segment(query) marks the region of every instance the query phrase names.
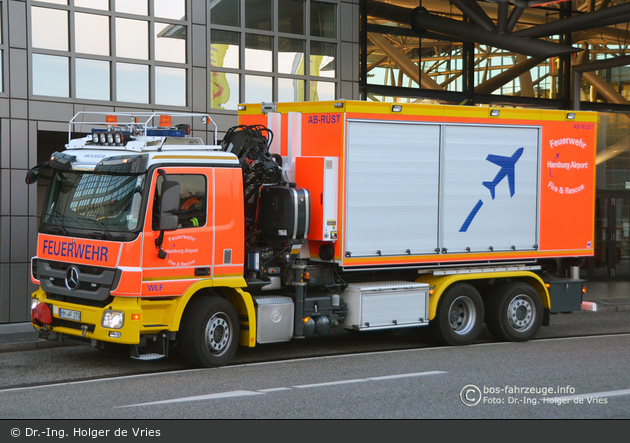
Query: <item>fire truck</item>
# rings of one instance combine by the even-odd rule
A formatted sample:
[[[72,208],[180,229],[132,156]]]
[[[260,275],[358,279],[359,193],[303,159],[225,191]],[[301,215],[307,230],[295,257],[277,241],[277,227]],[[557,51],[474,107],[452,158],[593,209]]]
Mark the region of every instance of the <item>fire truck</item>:
[[[27,172],[26,183],[49,180],[30,274],[38,289],[32,295],[32,322],[41,338],[104,348],[113,343],[129,345],[131,356],[142,361],[165,357],[173,345],[191,367],[215,367],[229,364],[240,344],[244,348],[328,334],[333,331],[371,331],[402,328],[428,328],[437,343],[461,346],[475,341],[484,327],[498,340],[522,342],[534,338],[542,325],[549,325],[553,313],[583,310],[584,281],[574,274],[579,259],[593,255],[596,130],[596,113],[570,111],[366,102],[337,100],[328,102],[240,104],[238,126],[228,129],[219,144],[215,124],[213,145],[191,135],[191,127],[214,123],[208,114],[79,113],[71,120],[67,146]],[[81,130],[85,136],[72,139],[70,134]]]

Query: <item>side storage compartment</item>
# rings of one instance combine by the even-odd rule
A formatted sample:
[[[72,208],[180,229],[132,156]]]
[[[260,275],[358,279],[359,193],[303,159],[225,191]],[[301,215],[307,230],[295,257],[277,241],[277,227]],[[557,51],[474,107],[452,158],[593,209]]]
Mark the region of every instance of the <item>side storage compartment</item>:
[[[342,296],[348,305],[348,313],[344,327],[348,329],[364,330],[388,329],[418,326],[428,324],[428,298],[429,284],[399,281],[397,282],[375,282],[351,283],[345,290]]]
[[[290,297],[269,295],[271,296],[253,296],[255,304],[257,328],[257,344],[284,342],[290,341],[293,336],[294,320],[294,303]]]
[[[580,311],[583,299],[583,289],[585,281],[573,279],[554,278],[548,282],[551,306],[550,313],[562,313]]]

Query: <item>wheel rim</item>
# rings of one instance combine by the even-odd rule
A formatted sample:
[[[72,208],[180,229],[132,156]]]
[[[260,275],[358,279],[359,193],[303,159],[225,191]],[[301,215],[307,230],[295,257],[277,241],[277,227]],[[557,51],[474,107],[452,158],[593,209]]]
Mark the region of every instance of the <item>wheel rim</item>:
[[[449,309],[449,323],[454,332],[459,335],[464,335],[470,332],[474,328],[476,317],[476,310],[473,301],[469,298],[465,296],[460,296],[453,301]]]
[[[513,298],[508,307],[508,321],[513,328],[518,331],[524,331],[528,329],[533,325],[535,316],[534,305],[533,300],[527,295],[522,294]]]
[[[223,313],[216,313],[211,317],[206,326],[205,335],[205,343],[207,347],[212,354],[217,356],[223,354],[229,347],[232,337],[232,325],[229,316]]]

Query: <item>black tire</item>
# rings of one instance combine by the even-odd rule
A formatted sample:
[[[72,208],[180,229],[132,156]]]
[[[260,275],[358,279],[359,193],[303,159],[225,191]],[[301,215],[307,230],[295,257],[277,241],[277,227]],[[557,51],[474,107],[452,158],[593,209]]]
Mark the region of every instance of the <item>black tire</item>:
[[[538,292],[530,284],[519,282],[511,282],[499,286],[487,301],[486,325],[493,336],[502,341],[523,342],[532,339],[538,332],[542,324],[543,310],[542,300]]]
[[[192,300],[187,307],[182,318],[177,338],[177,343],[183,359],[190,365],[194,367],[219,367],[228,364],[233,357],[238,347],[240,336],[240,324],[237,311],[231,303],[219,296],[203,296]]]
[[[467,283],[456,283],[445,291],[438,304],[435,318],[429,325],[433,338],[439,343],[449,345],[464,345],[473,342],[479,335],[483,326],[484,312],[483,301],[478,291],[471,285]]]

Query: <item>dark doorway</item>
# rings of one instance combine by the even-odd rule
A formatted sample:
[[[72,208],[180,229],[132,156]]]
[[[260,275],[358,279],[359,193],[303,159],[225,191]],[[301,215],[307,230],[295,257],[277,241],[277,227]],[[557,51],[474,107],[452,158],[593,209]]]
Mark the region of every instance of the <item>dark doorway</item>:
[[[630,191],[601,191],[597,193],[595,204],[595,256],[589,259],[585,265],[586,271],[586,278],[592,280],[628,280],[630,276]]]

